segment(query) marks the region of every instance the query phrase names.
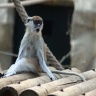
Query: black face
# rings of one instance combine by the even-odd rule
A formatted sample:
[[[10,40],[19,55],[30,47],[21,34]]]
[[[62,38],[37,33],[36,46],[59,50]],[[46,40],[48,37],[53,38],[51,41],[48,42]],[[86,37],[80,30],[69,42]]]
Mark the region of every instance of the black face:
[[[27,25],[28,23],[30,27],[31,25],[31,29],[32,28],[37,32],[38,32],[42,29],[43,25],[43,21],[40,17],[36,16],[32,17],[34,18],[28,18],[27,23]]]
[[[42,20],[33,20],[34,26],[35,24],[36,32],[39,32],[41,26],[43,22]]]
[[[33,20],[33,22],[37,27],[38,25],[41,26],[42,24],[42,20]]]
[[[38,25],[42,25],[43,21],[41,20],[39,20],[29,19],[28,18],[27,23],[31,21],[33,21],[33,23],[37,26]]]

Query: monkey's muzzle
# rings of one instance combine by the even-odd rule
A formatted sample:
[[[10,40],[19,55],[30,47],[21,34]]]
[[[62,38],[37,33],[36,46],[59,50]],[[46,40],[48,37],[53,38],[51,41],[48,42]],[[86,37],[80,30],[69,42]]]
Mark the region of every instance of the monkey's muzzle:
[[[40,32],[38,31],[40,30],[43,23],[43,21],[41,20],[33,20],[33,22],[35,26],[36,32]]]

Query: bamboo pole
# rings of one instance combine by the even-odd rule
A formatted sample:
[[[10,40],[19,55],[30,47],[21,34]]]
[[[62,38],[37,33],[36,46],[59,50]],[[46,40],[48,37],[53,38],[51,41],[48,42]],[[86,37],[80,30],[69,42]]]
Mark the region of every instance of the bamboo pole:
[[[0,81],[0,89],[7,85],[20,82],[27,79],[34,78],[37,76],[31,73],[21,73],[23,74],[19,74],[5,78],[1,78]]]
[[[0,90],[0,96],[1,96],[2,93],[2,96],[6,96],[8,91],[9,92],[12,93],[12,96],[18,96],[22,92],[22,90],[32,87],[34,86],[40,85],[48,82],[51,82],[50,78],[48,76],[41,76],[36,78],[30,79],[21,82],[19,82],[19,84],[11,84],[11,85],[8,85],[4,87]],[[64,71],[68,71],[68,72],[79,72],[80,73],[80,71],[78,69],[75,68],[72,68],[71,70],[64,70]],[[54,74],[55,75],[55,77],[59,79],[66,76],[65,75]],[[54,68],[50,68],[51,70],[54,70]],[[19,78],[22,78],[22,77],[19,77]],[[74,70],[72,71],[72,70]],[[67,75],[67,76],[69,76]],[[3,81],[2,81],[3,82]]]
[[[84,94],[78,96],[95,96],[96,94],[96,88],[95,90],[88,92]]]
[[[57,91],[65,87],[68,87],[77,83],[77,81],[76,78],[73,79],[73,78],[71,79],[70,78],[63,78],[49,83],[43,84],[41,86],[35,86],[35,87],[32,87],[25,90],[20,94],[20,96],[27,96],[27,93],[29,95],[30,94],[30,96],[47,96],[47,94],[54,92],[54,91]],[[75,79],[75,80],[74,79]],[[65,86],[64,85],[65,85]],[[62,96],[63,96],[63,95]]]
[[[29,72],[27,73],[23,73],[14,75],[9,77],[3,78],[0,79],[0,89],[7,85],[17,83],[22,81],[25,80],[37,77],[36,74],[34,74]],[[49,67],[50,70],[57,70],[53,67]],[[3,71],[1,72],[3,73],[7,72],[5,71],[7,70]],[[42,73],[41,74],[42,76]]]
[[[96,89],[96,78],[95,78],[91,80],[88,80],[88,81],[78,84],[77,84],[73,86],[63,89],[61,90],[63,91],[58,91],[50,94],[47,96],[78,96],[85,93],[93,90]]]
[[[77,81],[80,81],[80,78],[75,76],[69,76],[71,77],[64,78],[51,82],[44,84],[40,85],[42,86],[37,86],[29,88],[23,91],[20,95],[21,96],[28,96],[26,95],[30,94],[30,96],[47,96],[47,94],[60,90],[61,88],[65,88],[73,85],[74,84],[81,83]],[[92,70],[88,71],[81,74],[88,80],[89,79],[96,78],[96,72]]]

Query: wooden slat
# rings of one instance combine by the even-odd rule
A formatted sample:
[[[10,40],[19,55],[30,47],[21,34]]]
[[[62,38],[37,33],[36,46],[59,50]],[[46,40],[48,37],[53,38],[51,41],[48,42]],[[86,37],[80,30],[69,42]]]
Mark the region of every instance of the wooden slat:
[[[30,94],[30,96],[48,96],[46,95],[56,91],[60,92],[58,93],[59,95],[59,93],[62,94],[62,92],[63,91],[57,91],[60,90],[63,88],[64,88],[77,84],[78,86],[78,83],[81,83],[77,81],[81,81],[79,80],[81,79],[76,76],[68,76],[70,77],[60,79],[55,81],[44,84],[41,84],[41,86],[37,86],[26,89],[22,92],[20,96],[26,96]],[[88,80],[89,79],[96,78],[96,74],[95,76],[96,72],[91,70],[83,73],[80,73]],[[57,93],[56,95],[55,94],[53,95],[51,96],[57,96]],[[94,75],[94,76],[91,75],[95,74]],[[66,96],[68,95],[64,95],[64,96]],[[62,96],[63,96],[63,95],[61,95]]]
[[[9,82],[5,82],[4,80],[3,87],[1,86],[2,88],[0,91],[0,96],[1,96],[2,93],[2,96],[6,96],[7,92],[9,92],[13,95],[10,96],[18,96],[22,91],[23,90],[31,87],[36,86],[40,84],[40,85],[46,83],[51,82],[51,79],[47,76],[41,76],[36,78],[32,78],[27,80],[25,80],[21,82],[20,81],[19,79],[23,78],[22,77],[22,76],[18,78],[17,77],[18,81],[16,85],[14,82],[14,79],[16,80],[16,78],[14,78],[14,75],[13,77],[12,75],[13,79],[11,77],[11,80],[9,80],[15,84],[11,84],[9,85],[8,86]],[[72,70],[63,70],[69,72],[70,72],[74,71],[72,72],[76,72],[80,73],[80,71],[78,69],[74,68],[70,69]],[[66,77],[66,75],[61,74],[63,75],[55,74],[54,74],[56,78],[60,79],[61,78]],[[52,70],[56,70],[56,69],[52,67],[53,68],[49,68]],[[0,85],[3,85],[2,84],[0,81]],[[68,74],[67,78],[69,76]],[[1,80],[3,82],[2,78]],[[8,79],[7,77],[6,80]],[[6,83],[6,87],[5,85]],[[25,76],[26,78],[26,75]]]
[[[50,5],[54,5],[54,6],[58,5],[63,6],[73,6],[74,4],[73,0],[48,0],[50,1],[46,3],[45,1],[45,4]]]
[[[26,1],[21,1],[21,2],[23,6],[27,6],[37,4],[41,4],[39,3],[50,5],[56,5],[69,6],[73,6],[73,0],[24,0]],[[1,3],[0,6],[0,8],[14,8],[15,7],[13,3]]]
[[[63,89],[61,90],[63,91],[59,91],[52,93],[49,95],[47,96],[77,96],[85,93],[96,89],[96,78],[95,78],[91,80],[88,80],[88,81],[78,84],[77,84],[73,86]]]

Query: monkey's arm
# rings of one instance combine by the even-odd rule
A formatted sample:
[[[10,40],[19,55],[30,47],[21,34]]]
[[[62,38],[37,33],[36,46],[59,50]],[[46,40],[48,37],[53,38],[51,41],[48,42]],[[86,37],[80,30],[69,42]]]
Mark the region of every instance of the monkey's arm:
[[[68,75],[74,75],[79,77],[83,80],[81,81],[86,81],[86,79],[81,75],[75,72],[64,72],[57,70],[55,71],[51,71],[52,73],[56,73]]]
[[[21,58],[23,54],[24,48],[23,46],[22,48],[20,48],[18,55],[19,58]]]
[[[55,78],[52,73],[47,66],[44,59],[44,54],[42,50],[40,48],[37,52],[37,56],[39,60],[40,66],[44,72],[46,72],[52,80],[55,80]]]
[[[16,62],[23,57],[24,51],[26,47],[26,44],[24,44],[23,42],[24,42],[22,39],[21,44],[19,49],[18,58],[16,59]],[[26,42],[25,43],[26,43]],[[23,43],[23,44],[22,43]]]

